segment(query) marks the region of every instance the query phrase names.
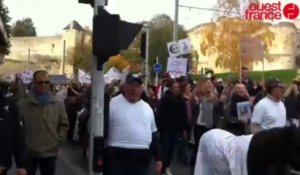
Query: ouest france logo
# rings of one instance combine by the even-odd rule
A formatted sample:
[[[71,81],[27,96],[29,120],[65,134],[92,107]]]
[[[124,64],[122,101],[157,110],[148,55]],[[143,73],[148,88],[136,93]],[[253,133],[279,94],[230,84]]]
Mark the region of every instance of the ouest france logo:
[[[299,15],[299,8],[296,4],[292,3],[289,3],[283,6],[281,2],[276,2],[278,3],[251,3],[245,11],[245,18],[249,20],[278,20],[286,18],[287,19],[292,20],[296,19]]]

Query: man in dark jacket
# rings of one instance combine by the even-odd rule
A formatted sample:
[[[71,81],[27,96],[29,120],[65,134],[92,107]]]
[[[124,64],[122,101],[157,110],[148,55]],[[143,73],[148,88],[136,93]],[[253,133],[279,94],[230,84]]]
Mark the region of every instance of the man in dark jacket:
[[[17,175],[27,175],[26,166],[27,158],[25,142],[24,143],[23,127],[21,122],[19,118],[18,111],[16,105],[12,103],[8,103],[3,94],[3,90],[0,90],[0,138],[1,142],[0,147],[0,175],[5,175],[12,165],[12,157],[13,155],[16,162],[17,170]]]
[[[179,134],[183,134],[186,139],[187,135],[187,118],[186,116],[187,112],[185,100],[180,92],[180,87],[178,81],[173,81],[169,83],[170,90],[166,91],[159,104],[156,113],[156,121],[161,138],[161,143],[164,155],[162,174],[172,174],[170,168],[172,157],[174,151],[178,133]]]

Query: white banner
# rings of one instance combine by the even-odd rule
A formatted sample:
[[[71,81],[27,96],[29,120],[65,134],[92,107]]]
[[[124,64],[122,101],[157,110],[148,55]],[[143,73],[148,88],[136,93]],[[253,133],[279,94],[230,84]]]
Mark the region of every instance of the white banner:
[[[167,43],[167,46],[170,58],[171,57],[176,57],[180,55],[180,48],[178,44],[179,43],[172,41],[174,42],[171,42]]]
[[[104,76],[105,82],[106,84],[110,84],[113,80],[120,80],[121,78],[119,71],[114,67],[112,67]]]
[[[187,59],[185,58],[170,58],[172,57],[168,58],[167,71],[172,77],[177,77],[184,76],[186,75],[187,65]]]
[[[15,80],[15,75],[4,75],[3,78],[4,81],[10,83],[14,82]]]
[[[187,54],[192,53],[192,47],[191,42],[189,38],[187,38],[185,39],[179,40],[180,54],[183,55]]]
[[[23,70],[21,73],[21,79],[24,84],[28,84],[32,82],[33,78],[33,71],[29,70]]]
[[[127,76],[130,72],[130,66],[127,66],[127,67],[123,69],[121,74],[120,77],[121,81],[121,85],[125,84],[126,78]]]
[[[50,78],[49,76],[51,84],[57,84],[55,85],[62,84],[66,84],[67,83],[67,79],[66,75],[50,75]]]
[[[91,84],[91,76],[83,71],[84,70],[79,69],[78,72],[78,81],[81,83],[87,84]]]

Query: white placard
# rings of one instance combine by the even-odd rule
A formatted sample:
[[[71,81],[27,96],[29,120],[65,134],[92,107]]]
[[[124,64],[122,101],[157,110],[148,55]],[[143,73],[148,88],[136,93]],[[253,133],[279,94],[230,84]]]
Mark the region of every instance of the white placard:
[[[187,67],[187,59],[185,58],[174,58],[170,57],[169,59],[168,57],[167,72],[173,77],[185,76],[186,75]]]
[[[5,75],[4,77],[4,81],[10,83],[14,82],[15,80],[15,75]]]
[[[84,70],[79,69],[78,72],[78,81],[81,83],[87,84],[91,84],[91,76],[83,71]]]
[[[32,82],[33,78],[33,71],[29,70],[23,70],[21,73],[21,79],[24,84],[28,84]]]
[[[240,120],[251,119],[251,103],[248,101],[244,102],[241,102],[237,103],[237,107],[238,119]]]
[[[50,75],[50,78],[49,76],[51,84],[57,84],[55,85],[62,84],[66,84],[67,83],[67,79],[66,75]]]
[[[189,38],[187,38],[185,39],[179,40],[180,54],[183,55],[187,54],[192,53],[192,47],[191,42]]]
[[[112,67],[104,76],[105,82],[106,84],[110,84],[113,80],[120,80],[121,78],[121,76],[118,70],[114,67]]]
[[[180,48],[177,42],[174,41],[172,42],[167,43],[167,47],[169,54],[170,57],[176,57],[180,55]]]
[[[120,77],[121,81],[121,85],[125,84],[126,78],[127,76],[130,72],[130,66],[127,66],[127,67],[123,69],[121,74]]]

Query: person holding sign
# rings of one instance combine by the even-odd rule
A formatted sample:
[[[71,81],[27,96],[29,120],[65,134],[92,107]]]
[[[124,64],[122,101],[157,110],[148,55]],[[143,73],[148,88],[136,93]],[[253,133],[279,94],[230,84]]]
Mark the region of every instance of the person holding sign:
[[[230,115],[228,119],[227,127],[230,131],[236,135],[240,135],[245,134],[245,127],[248,121],[249,118],[250,120],[251,111],[249,107],[251,106],[250,102],[250,98],[247,90],[245,85],[241,83],[235,85],[231,99],[230,108]],[[247,102],[246,107],[244,106],[246,105],[240,105],[245,102]],[[247,116],[248,114],[248,117],[242,117],[246,115]]]

